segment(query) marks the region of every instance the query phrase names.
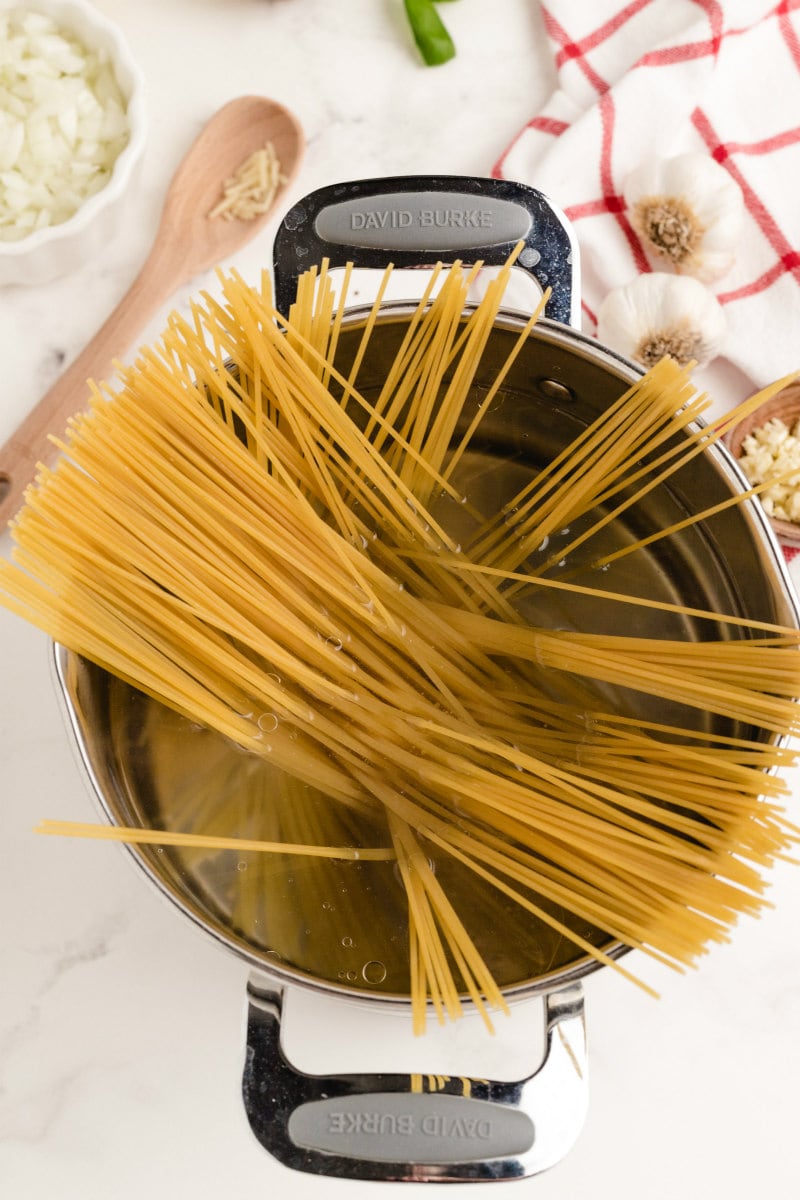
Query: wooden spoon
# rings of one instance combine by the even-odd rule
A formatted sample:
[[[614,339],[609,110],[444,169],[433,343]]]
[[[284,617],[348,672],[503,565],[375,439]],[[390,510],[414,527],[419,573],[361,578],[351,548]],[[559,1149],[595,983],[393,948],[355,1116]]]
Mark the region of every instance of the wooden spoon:
[[[274,197],[277,205],[298,169],[304,152],[304,135],[297,121],[287,109],[271,99],[248,95],[229,102],[209,121],[178,168],[167,193],[155,240],[146,262],[124,297],[82,352],[45,395],[0,451],[0,523],[4,524],[20,506],[25,488],[33,480],[39,462],[52,463],[58,453],[48,437],[63,432],[70,417],[88,402],[87,380],[108,377],[115,359],[121,357],[156,310],[185,282],[223,261],[257,234],[275,209],[247,221],[207,216],[222,195],[223,184],[249,155],[271,141],[285,180]]]

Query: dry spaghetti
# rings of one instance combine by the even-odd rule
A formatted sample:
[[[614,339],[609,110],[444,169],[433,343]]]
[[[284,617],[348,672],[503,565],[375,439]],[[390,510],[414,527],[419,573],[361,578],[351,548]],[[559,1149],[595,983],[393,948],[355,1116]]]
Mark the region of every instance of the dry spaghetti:
[[[726,939],[738,916],[762,907],[765,869],[796,840],[778,770],[794,760],[780,736],[798,730],[798,630],[552,577],[551,537],[574,525],[567,547],[598,567],[710,516],[699,513],[609,550],[608,528],[722,434],[697,422],[709,405],[676,363],[664,359],[494,512],[463,490],[464,465],[538,313],[518,333],[487,395],[474,404],[474,382],[502,301],[510,262],[476,307],[465,307],[477,268],[438,272],[407,323],[378,393],[364,393],[359,380],[379,318],[380,296],[366,317],[349,367],[338,365],[344,299],[336,302],[325,264],[304,276],[288,320],[275,311],[266,275],[257,289],[221,274],[221,298],[199,297],[188,320],[173,315],[158,347],[142,351],[117,392],[95,386],[92,408],[72,421],[56,468],[42,471],[14,525],[15,564],[0,567],[0,600],[75,652],[269,764],[270,791],[253,782],[235,802],[210,794],[172,813],[162,841],[202,855],[238,847],[253,867],[234,901],[232,920],[247,937],[271,919],[263,903],[265,860],[279,854],[319,859],[319,873],[360,854],[383,872],[387,907],[400,887],[407,903],[409,976],[416,1028],[422,1030],[428,1001],[441,1021],[457,1015],[465,994],[485,1013],[505,1005],[475,932],[441,881],[451,865],[506,908],[601,963],[615,962],[615,945],[633,946],[674,967],[693,963],[710,943]],[[624,613],[654,610],[706,626],[699,640],[550,628],[535,621],[536,597],[557,589],[566,596],[595,594]],[[328,875],[311,873],[303,904],[318,907]],[[157,842],[159,830],[116,830],[121,840]],[[294,931],[274,930],[297,959],[304,953]]]

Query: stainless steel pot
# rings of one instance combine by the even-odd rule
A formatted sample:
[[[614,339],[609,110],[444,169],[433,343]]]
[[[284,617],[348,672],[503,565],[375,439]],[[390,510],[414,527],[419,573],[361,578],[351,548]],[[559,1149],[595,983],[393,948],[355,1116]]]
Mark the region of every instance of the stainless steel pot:
[[[407,1074],[313,1076],[295,1069],[280,1045],[283,1000],[295,987],[312,988],[340,1002],[408,1006],[407,931],[402,891],[389,863],[336,863],[139,847],[128,850],[139,867],[182,912],[252,967],[243,1089],[246,1112],[255,1135],[272,1154],[293,1168],[354,1178],[446,1181],[507,1179],[537,1173],[559,1160],[578,1136],[588,1102],[582,979],[597,963],[450,864],[437,864],[444,883],[508,997],[544,996],[547,1055],[535,1075],[510,1083],[462,1078],[425,1083]],[[308,195],[287,214],[275,239],[275,282],[279,305],[288,309],[300,271],[325,257],[336,265],[414,267],[459,258],[500,264],[520,238],[525,242],[519,261],[540,289],[553,288],[545,317],[530,336],[481,428],[480,443],[464,463],[462,485],[486,512],[498,506],[641,375],[639,368],[577,331],[577,249],[566,221],[538,191],[505,182],[436,176],[340,184]],[[280,836],[327,819],[315,801],[270,811],[270,833],[259,826],[253,795],[273,796],[269,768],[156,704],[116,678],[56,646],[57,671],[71,726],[100,805],[111,822],[175,827],[224,798],[243,835]],[[799,613],[778,547],[759,506],[748,501],[615,564],[607,586],[699,608],[796,625]],[[743,487],[733,458],[720,446],[678,473],[608,532],[615,545],[703,510]],[[602,632],[617,632],[618,606],[574,598],[536,603],[536,622]],[[379,387],[412,309],[397,301],[384,303],[361,378],[366,394]],[[474,401],[487,390],[524,318],[510,310],[499,317],[481,367]],[[693,619],[640,609],[637,633],[697,640],[702,636]],[[354,355],[365,312],[355,307],[346,318],[340,345],[342,367]],[[612,701],[644,718],[673,719],[663,705],[619,694]],[[711,733],[736,733],[736,723],[688,711],[678,716]],[[580,929],[613,955],[623,952],[602,930]],[[346,835],[369,846],[374,830],[350,827]],[[572,561],[573,578],[580,579],[581,561]],[[735,636],[721,623],[716,636]]]

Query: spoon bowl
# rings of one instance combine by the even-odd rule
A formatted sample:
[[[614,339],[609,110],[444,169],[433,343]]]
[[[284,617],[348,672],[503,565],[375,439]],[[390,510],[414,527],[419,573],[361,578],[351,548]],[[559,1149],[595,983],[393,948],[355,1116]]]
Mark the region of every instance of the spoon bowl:
[[[168,243],[171,255],[182,258],[184,278],[188,279],[220,263],[252,239],[271,217],[287,186],[295,176],[304,152],[304,135],[295,117],[277,101],[257,96],[243,96],[224,105],[203,129],[175,173],[164,204],[158,239]],[[264,147],[271,142],[281,167],[282,181],[270,210],[249,220],[210,219],[208,215],[221,196],[223,184],[253,152]]]
[[[221,108],[204,127],[176,171],[168,189],[154,242],[145,262],[128,291],[85,348],[38,403],[0,450],[0,523],[5,524],[18,509],[40,463],[51,465],[58,452],[49,437],[62,434],[70,417],[84,405],[88,397],[87,380],[105,378],[158,308],[183,284],[231,256],[257,235],[273,214],[298,171],[304,152],[304,136],[298,121],[282,104],[264,97],[248,95],[234,99]],[[222,194],[224,183],[251,154],[271,142],[280,165],[281,181],[268,211],[246,220],[208,216]]]

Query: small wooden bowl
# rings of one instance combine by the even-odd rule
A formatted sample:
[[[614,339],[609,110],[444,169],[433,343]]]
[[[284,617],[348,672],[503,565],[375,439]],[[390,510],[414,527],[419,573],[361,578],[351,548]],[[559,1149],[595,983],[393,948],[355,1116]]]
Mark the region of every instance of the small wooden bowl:
[[[792,383],[765,402],[741,422],[724,438],[729,450],[736,459],[741,458],[744,439],[772,419],[778,418],[791,429],[800,417],[800,383]],[[791,522],[770,517],[770,523],[778,539],[785,544],[800,546],[800,523]]]

